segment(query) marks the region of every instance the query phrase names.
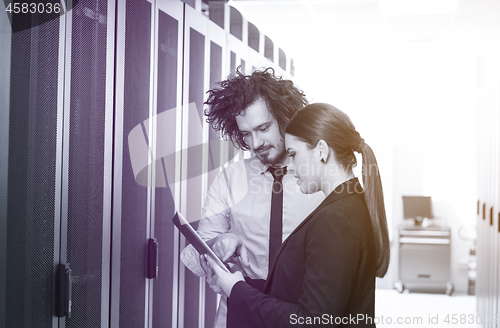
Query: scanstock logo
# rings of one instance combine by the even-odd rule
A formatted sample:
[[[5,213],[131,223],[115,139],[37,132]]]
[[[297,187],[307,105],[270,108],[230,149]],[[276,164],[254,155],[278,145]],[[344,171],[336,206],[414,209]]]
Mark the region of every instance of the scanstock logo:
[[[174,108],[163,112],[148,119],[135,126],[128,134],[128,147],[133,174],[136,182],[141,186],[148,187],[170,188],[173,194],[175,184],[184,181],[196,178],[211,172],[216,172],[238,154],[239,150],[229,141],[221,139],[218,133],[212,130],[207,142],[203,142],[203,130],[200,116],[195,103],[191,103],[181,109],[188,112],[188,131],[182,135],[188,139],[183,148],[178,139],[177,115],[181,115],[181,111]],[[155,131],[156,138],[149,138],[150,131]]]
[[[56,19],[76,7],[80,0],[46,0],[42,1],[38,0],[4,0],[5,11],[9,18],[13,33],[19,32],[25,30],[41,25],[49,21]],[[100,21],[105,20],[106,17],[85,7],[84,14]]]

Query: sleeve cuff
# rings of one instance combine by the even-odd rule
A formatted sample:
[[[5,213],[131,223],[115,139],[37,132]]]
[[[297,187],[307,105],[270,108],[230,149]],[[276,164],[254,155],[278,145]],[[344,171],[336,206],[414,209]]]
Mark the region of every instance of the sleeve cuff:
[[[234,284],[231,290],[230,296],[228,298],[228,302],[235,303],[245,299],[245,295],[248,289],[254,289],[249,284],[244,281],[239,281],[235,284]]]
[[[207,275],[201,266],[201,265],[199,261],[199,255],[192,245],[188,245],[188,246],[184,248],[180,255],[180,258],[184,265],[191,271],[196,275],[200,277],[204,277]]]

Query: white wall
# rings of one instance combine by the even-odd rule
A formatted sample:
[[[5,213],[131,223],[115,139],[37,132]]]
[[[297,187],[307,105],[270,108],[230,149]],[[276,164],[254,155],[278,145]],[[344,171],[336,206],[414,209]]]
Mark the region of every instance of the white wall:
[[[461,225],[475,225],[476,209],[476,109],[477,55],[465,45],[435,42],[380,44],[366,42],[361,45],[335,43],[334,48],[331,43],[297,55],[297,81],[312,102],[321,101],[331,103],[348,114],[367,143],[371,145],[378,159],[383,181],[388,218],[393,236],[402,218],[402,195],[421,195],[432,196],[435,217],[445,219],[452,229],[452,280],[457,291],[467,291],[467,271],[460,268],[459,262],[467,260],[470,243],[458,238],[458,231]],[[391,288],[397,277],[397,244],[393,237],[393,258],[388,276],[377,283],[380,288]]]

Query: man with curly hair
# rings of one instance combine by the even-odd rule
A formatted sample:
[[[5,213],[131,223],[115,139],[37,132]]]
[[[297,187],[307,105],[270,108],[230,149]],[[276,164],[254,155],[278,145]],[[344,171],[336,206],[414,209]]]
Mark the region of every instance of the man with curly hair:
[[[293,173],[285,171],[288,161],[284,141],[284,131],[289,122],[306,103],[305,94],[290,81],[276,76],[272,68],[253,72],[251,75],[243,75],[239,70],[226,80],[219,83],[220,87],[208,91],[208,100],[204,103],[209,106],[205,112],[207,120],[215,130],[221,131],[222,136],[240,148],[252,151],[254,156],[230,165],[219,173],[212,184],[207,195],[198,227],[198,233],[224,262],[236,263],[232,269],[242,270],[248,282],[257,287],[262,286],[267,276],[269,264],[280,245],[305,217],[316,208],[323,199],[321,193],[310,195],[301,193]],[[184,264],[194,273],[199,276],[207,276],[207,281],[216,292],[220,292],[217,285],[211,283],[212,276],[206,274],[206,267],[191,244],[182,251],[181,258]],[[222,296],[215,322],[217,328],[226,326],[226,298]]]

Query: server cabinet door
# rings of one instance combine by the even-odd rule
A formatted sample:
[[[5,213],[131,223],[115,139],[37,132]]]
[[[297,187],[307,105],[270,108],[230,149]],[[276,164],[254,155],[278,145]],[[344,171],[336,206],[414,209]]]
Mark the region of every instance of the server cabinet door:
[[[226,45],[226,32],[216,24],[209,20],[208,24],[209,49],[209,88],[213,89],[218,87],[217,83],[226,78],[227,74],[224,63],[226,62],[226,55],[225,51]],[[208,141],[209,158],[208,159],[207,187],[209,189],[215,177],[220,171],[220,170],[227,161],[227,142],[221,139],[220,133],[207,124],[208,134],[209,134]]]
[[[208,48],[207,33],[208,19],[188,5],[184,3],[184,60],[183,73],[184,77],[183,92],[182,161],[181,174],[180,209],[196,230],[198,221],[201,217],[202,200],[206,186],[206,175],[208,154],[206,145],[208,141],[208,134],[203,128],[203,110],[204,94],[208,86]],[[204,298],[205,284],[203,279],[199,278],[181,265],[179,269],[179,327],[198,327],[204,320]],[[187,245],[185,240],[182,236],[179,249],[183,249]]]
[[[227,74],[224,63],[225,61],[225,51],[227,39],[227,32],[210,20],[208,23],[209,59],[209,89],[217,88],[217,83],[226,78]],[[227,152],[228,144],[232,144],[222,139],[219,132],[215,130],[208,124],[204,122],[206,124],[205,129],[208,130],[208,162],[206,191],[208,191],[215,177],[227,161]],[[218,300],[218,295],[210,288],[206,284],[205,288],[204,305],[204,319],[205,327],[212,327],[214,323]]]
[[[158,244],[158,251],[157,274],[156,279],[152,279],[152,302],[150,307],[152,327],[177,327],[177,322],[179,267],[179,231],[175,229],[171,220],[179,203],[179,182],[181,135],[182,56],[183,28],[183,4],[179,1],[157,1],[155,30],[157,35],[156,46],[156,76],[154,88],[156,96],[155,137],[155,176],[154,201],[151,228],[151,234],[156,240]]]
[[[147,163],[139,173],[135,172],[137,162],[148,161],[149,156],[148,143],[149,126],[145,126],[144,122],[150,118],[151,112],[150,94],[152,70],[151,59],[152,21],[153,7],[151,2],[144,0],[117,1],[116,81],[113,180],[112,249],[111,278],[111,309],[110,326],[115,327],[143,327],[148,324],[147,311],[149,299],[146,274],[147,240],[150,236],[149,231],[150,217],[150,195],[148,186],[150,173]]]
[[[66,69],[63,152],[61,263],[69,263],[71,271],[71,315],[64,319],[65,327],[106,327],[109,323],[109,291],[111,204],[111,182],[112,144],[113,114],[114,44],[114,1],[102,0],[80,0],[65,17],[67,23],[66,46]]]
[[[12,23],[15,28],[12,34],[6,12],[0,18],[2,31],[1,40],[3,57],[1,80],[2,119],[0,137],[1,160],[0,171],[1,186],[0,199],[0,327],[57,327],[57,318],[54,314],[54,271],[59,259],[60,185],[62,114],[62,58],[64,22],[58,15],[42,24],[36,25],[37,21],[23,15],[12,15]]]
[[[0,323],[4,326],[6,323],[5,303],[6,297],[5,293],[6,271],[6,253],[5,242],[7,233],[6,229],[7,223],[7,188],[8,164],[9,134],[9,118],[10,110],[9,106],[10,100],[9,94],[10,86],[10,70],[11,64],[9,59],[11,54],[11,40],[12,28],[6,14],[0,17],[0,44],[4,45],[0,50],[0,57],[6,59],[0,62],[0,71],[4,73],[0,76],[0,83],[5,86],[9,86],[0,89],[0,117],[0,147],[0,241],[3,241],[0,244],[0,300],[3,300],[0,304]]]
[[[227,68],[231,74],[235,74],[238,67],[242,74],[251,74],[249,56],[251,50],[248,46],[246,41],[248,40],[248,21],[234,8],[230,6],[230,21],[231,31],[237,31],[234,33],[232,32],[227,34],[227,41],[226,54],[228,57]],[[231,143],[228,146],[228,161],[231,162],[237,161],[244,158],[243,150],[241,151]]]
[[[495,295],[496,303],[496,309],[493,310],[493,314],[500,314],[500,258],[499,260],[500,254],[500,82],[495,85],[497,104],[497,110],[494,124],[496,137],[494,143],[494,150],[496,158],[495,173],[494,183],[496,184],[495,198],[495,206],[496,210],[494,214],[495,226],[495,241],[496,255],[493,264],[496,269],[496,276],[495,280],[496,284],[496,291]]]

